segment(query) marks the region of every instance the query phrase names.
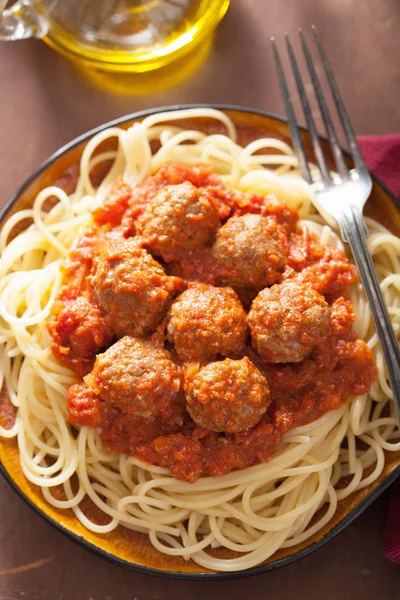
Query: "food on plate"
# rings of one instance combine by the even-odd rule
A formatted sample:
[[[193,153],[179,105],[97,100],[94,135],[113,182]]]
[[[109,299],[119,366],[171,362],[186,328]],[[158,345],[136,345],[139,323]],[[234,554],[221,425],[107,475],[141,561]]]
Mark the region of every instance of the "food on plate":
[[[168,351],[150,342],[131,337],[125,336],[112,345],[107,351],[97,356],[91,375],[86,376],[85,381],[92,390],[105,401],[137,417],[145,419],[160,417],[167,421],[171,417],[172,407],[179,395],[181,384],[181,376],[179,368],[173,361]]]
[[[325,344],[332,333],[330,327],[329,306],[324,297],[317,292],[309,285],[289,280],[284,283],[263,289],[253,301],[248,317],[253,345],[260,356],[268,363],[299,363],[320,345]]]
[[[209,363],[194,375],[192,374],[187,385],[187,409],[194,422],[198,425],[211,431],[233,433],[237,433],[248,430],[255,426],[265,413],[270,402],[270,395],[267,380],[247,357],[240,360],[233,360],[228,358],[223,361]]]
[[[181,360],[211,360],[220,355],[226,357],[239,355],[244,349],[248,335],[247,316],[235,292],[230,287],[223,287],[219,288],[205,284],[199,283],[189,287],[186,291],[182,293],[172,305],[167,318],[167,337]]]
[[[148,248],[150,252],[166,261],[171,261],[181,253],[193,249],[205,247],[212,238],[219,225],[219,220],[217,212],[206,191],[188,182],[175,185],[169,185],[160,190],[149,203],[147,208],[137,222],[137,231],[143,237],[144,246]]]
[[[112,244],[100,252],[93,262],[92,274],[90,278],[94,299],[107,321],[108,326],[116,336],[120,337],[126,335],[141,336],[153,333],[165,315],[179,286],[175,279],[167,276],[162,267],[146,250],[129,240],[122,240]]]
[[[397,421],[379,345],[355,269],[338,234],[313,208],[312,189],[301,179],[292,149],[278,138],[253,139],[241,147],[233,124],[225,113],[209,109],[151,115],[127,129],[114,127],[97,134],[84,148],[76,180],[69,173],[69,194],[56,184],[39,192],[32,207],[11,216],[0,233],[0,336],[3,379],[7,393],[0,404],[0,436],[17,439],[24,477],[41,488],[45,501],[61,511],[71,511],[85,527],[101,535],[122,527],[128,536],[145,533],[157,552],[195,561],[200,567],[217,571],[238,571],[263,563],[279,549],[302,543],[328,524],[342,499],[376,481],[384,466],[384,453],[399,448]],[[399,330],[400,241],[371,218],[369,242],[390,314]],[[190,127],[178,120],[190,117]]]
[[[239,216],[235,216],[229,219],[218,231],[213,249],[213,254],[218,265],[220,279],[224,284],[239,288],[252,288],[258,291],[281,280],[286,260],[286,254],[284,245],[281,241],[279,227],[275,221],[263,216],[255,214],[246,214]]]

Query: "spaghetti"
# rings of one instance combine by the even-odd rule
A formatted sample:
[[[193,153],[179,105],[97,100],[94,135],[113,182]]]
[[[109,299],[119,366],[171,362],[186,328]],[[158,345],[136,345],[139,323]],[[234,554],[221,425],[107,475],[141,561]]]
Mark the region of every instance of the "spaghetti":
[[[312,536],[332,518],[338,501],[378,479],[384,465],[384,451],[400,450],[399,432],[386,370],[369,310],[359,283],[352,284],[350,296],[356,313],[355,331],[375,355],[379,375],[367,394],[351,398],[351,402],[287,433],[269,461],[223,475],[202,477],[192,484],[174,479],[167,468],[147,464],[127,454],[111,454],[102,444],[99,430],[69,424],[65,400],[70,386],[76,382],[76,375],[53,356],[48,325],[53,305],[62,285],[62,264],[82,234],[92,223],[92,211],[99,207],[120,177],[132,187],[170,161],[192,166],[201,163],[210,164],[226,185],[241,192],[274,193],[279,200],[298,210],[302,224],[324,244],[343,249],[339,236],[312,207],[312,192],[299,175],[293,150],[281,140],[264,138],[243,147],[237,145],[234,125],[224,113],[210,109],[193,109],[150,116],[126,130],[115,127],[103,131],[90,140],[83,153],[76,190],[70,196],[54,185],[39,192],[32,208],[15,214],[5,223],[0,235],[0,310],[1,374],[11,402],[17,410],[17,418],[10,428],[0,427],[2,437],[17,437],[23,474],[41,488],[46,501],[59,509],[72,510],[85,527],[99,533],[109,533],[119,525],[147,534],[152,545],[161,552],[191,559],[204,568],[219,571],[236,571],[250,568],[264,562],[280,548],[293,546]],[[400,240],[378,223],[367,218],[370,235],[368,243],[397,335],[400,331]],[[207,135],[196,130],[181,130],[175,121],[198,118],[214,118],[226,127],[226,134]],[[110,519],[104,524],[89,518],[81,506],[86,496]],[[112,166],[97,189],[93,185],[89,173],[104,161],[112,161]],[[212,551],[219,546],[237,552],[236,558],[222,559]],[[117,137],[117,150],[98,151],[100,144]],[[13,229],[28,218],[32,224],[12,240]],[[50,211],[43,210],[46,200],[59,200]],[[53,493],[61,485],[63,495]],[[159,150],[151,152],[156,142]]]

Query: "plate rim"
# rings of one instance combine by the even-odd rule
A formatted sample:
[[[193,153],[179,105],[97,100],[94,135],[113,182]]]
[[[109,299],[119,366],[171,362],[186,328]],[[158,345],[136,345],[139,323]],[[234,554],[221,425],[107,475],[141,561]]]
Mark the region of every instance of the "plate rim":
[[[382,483],[351,510],[324,537],[290,556],[279,559],[268,564],[234,572],[215,572],[187,573],[180,571],[166,571],[130,562],[96,546],[52,518],[36,505],[20,488],[0,460],[0,473],[8,484],[31,509],[55,529],[71,540],[97,556],[120,567],[139,573],[168,579],[183,580],[211,581],[247,578],[280,568],[299,560],[312,553],[324,545],[341,532],[367,509],[396,479],[400,474],[400,463],[390,472]],[[0,223],[4,220],[20,196],[31,183],[48,167],[66,153],[105,129],[123,124],[131,120],[141,118],[162,112],[175,112],[179,110],[202,108],[209,108],[224,111],[234,111],[253,114],[273,119],[282,123],[288,124],[287,119],[271,112],[249,107],[217,103],[196,103],[194,104],[176,104],[147,109],[122,116],[102,124],[74,138],[53,153],[32,172],[17,189],[0,211]],[[373,179],[383,190],[400,212],[400,201],[374,173],[370,172]],[[351,158],[350,152],[343,150],[346,156]],[[307,127],[299,126],[302,131],[307,132]],[[328,141],[324,136],[319,136],[323,140]]]

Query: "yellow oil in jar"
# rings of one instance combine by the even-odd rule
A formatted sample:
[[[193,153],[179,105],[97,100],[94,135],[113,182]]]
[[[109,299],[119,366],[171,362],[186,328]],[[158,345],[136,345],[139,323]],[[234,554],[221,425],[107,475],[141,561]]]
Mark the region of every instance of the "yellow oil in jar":
[[[208,36],[212,36],[213,31],[225,14],[230,4],[230,0],[66,0],[54,3],[54,0],[42,0],[39,4],[40,10],[49,23],[48,32],[44,39],[51,47],[74,59],[101,70],[139,73],[153,70],[167,65],[193,51],[197,45],[203,44]]]

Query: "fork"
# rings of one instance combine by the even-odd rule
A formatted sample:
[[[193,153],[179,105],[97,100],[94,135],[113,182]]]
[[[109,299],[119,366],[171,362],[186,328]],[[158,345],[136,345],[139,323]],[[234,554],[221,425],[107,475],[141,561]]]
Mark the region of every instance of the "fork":
[[[398,420],[400,424],[400,354],[399,347],[381,291],[372,259],[367,246],[368,231],[363,216],[363,209],[372,189],[372,181],[358,144],[346,109],[340,94],[329,62],[316,29],[312,26],[313,36],[348,145],[354,165],[353,169],[348,168],[343,155],[312,57],[303,32],[299,30],[301,45],[337,170],[337,175],[331,172],[319,137],[306,90],[289,36],[285,33],[286,45],[304,114],[319,172],[318,182],[314,180],[307,157],[305,153],[290,94],[275,37],[271,38],[276,65],[289,123],[294,149],[298,159],[300,172],[304,180],[313,186],[316,208],[323,214],[333,218],[339,226],[342,238],[350,246],[370,308],[383,353],[393,393]]]

